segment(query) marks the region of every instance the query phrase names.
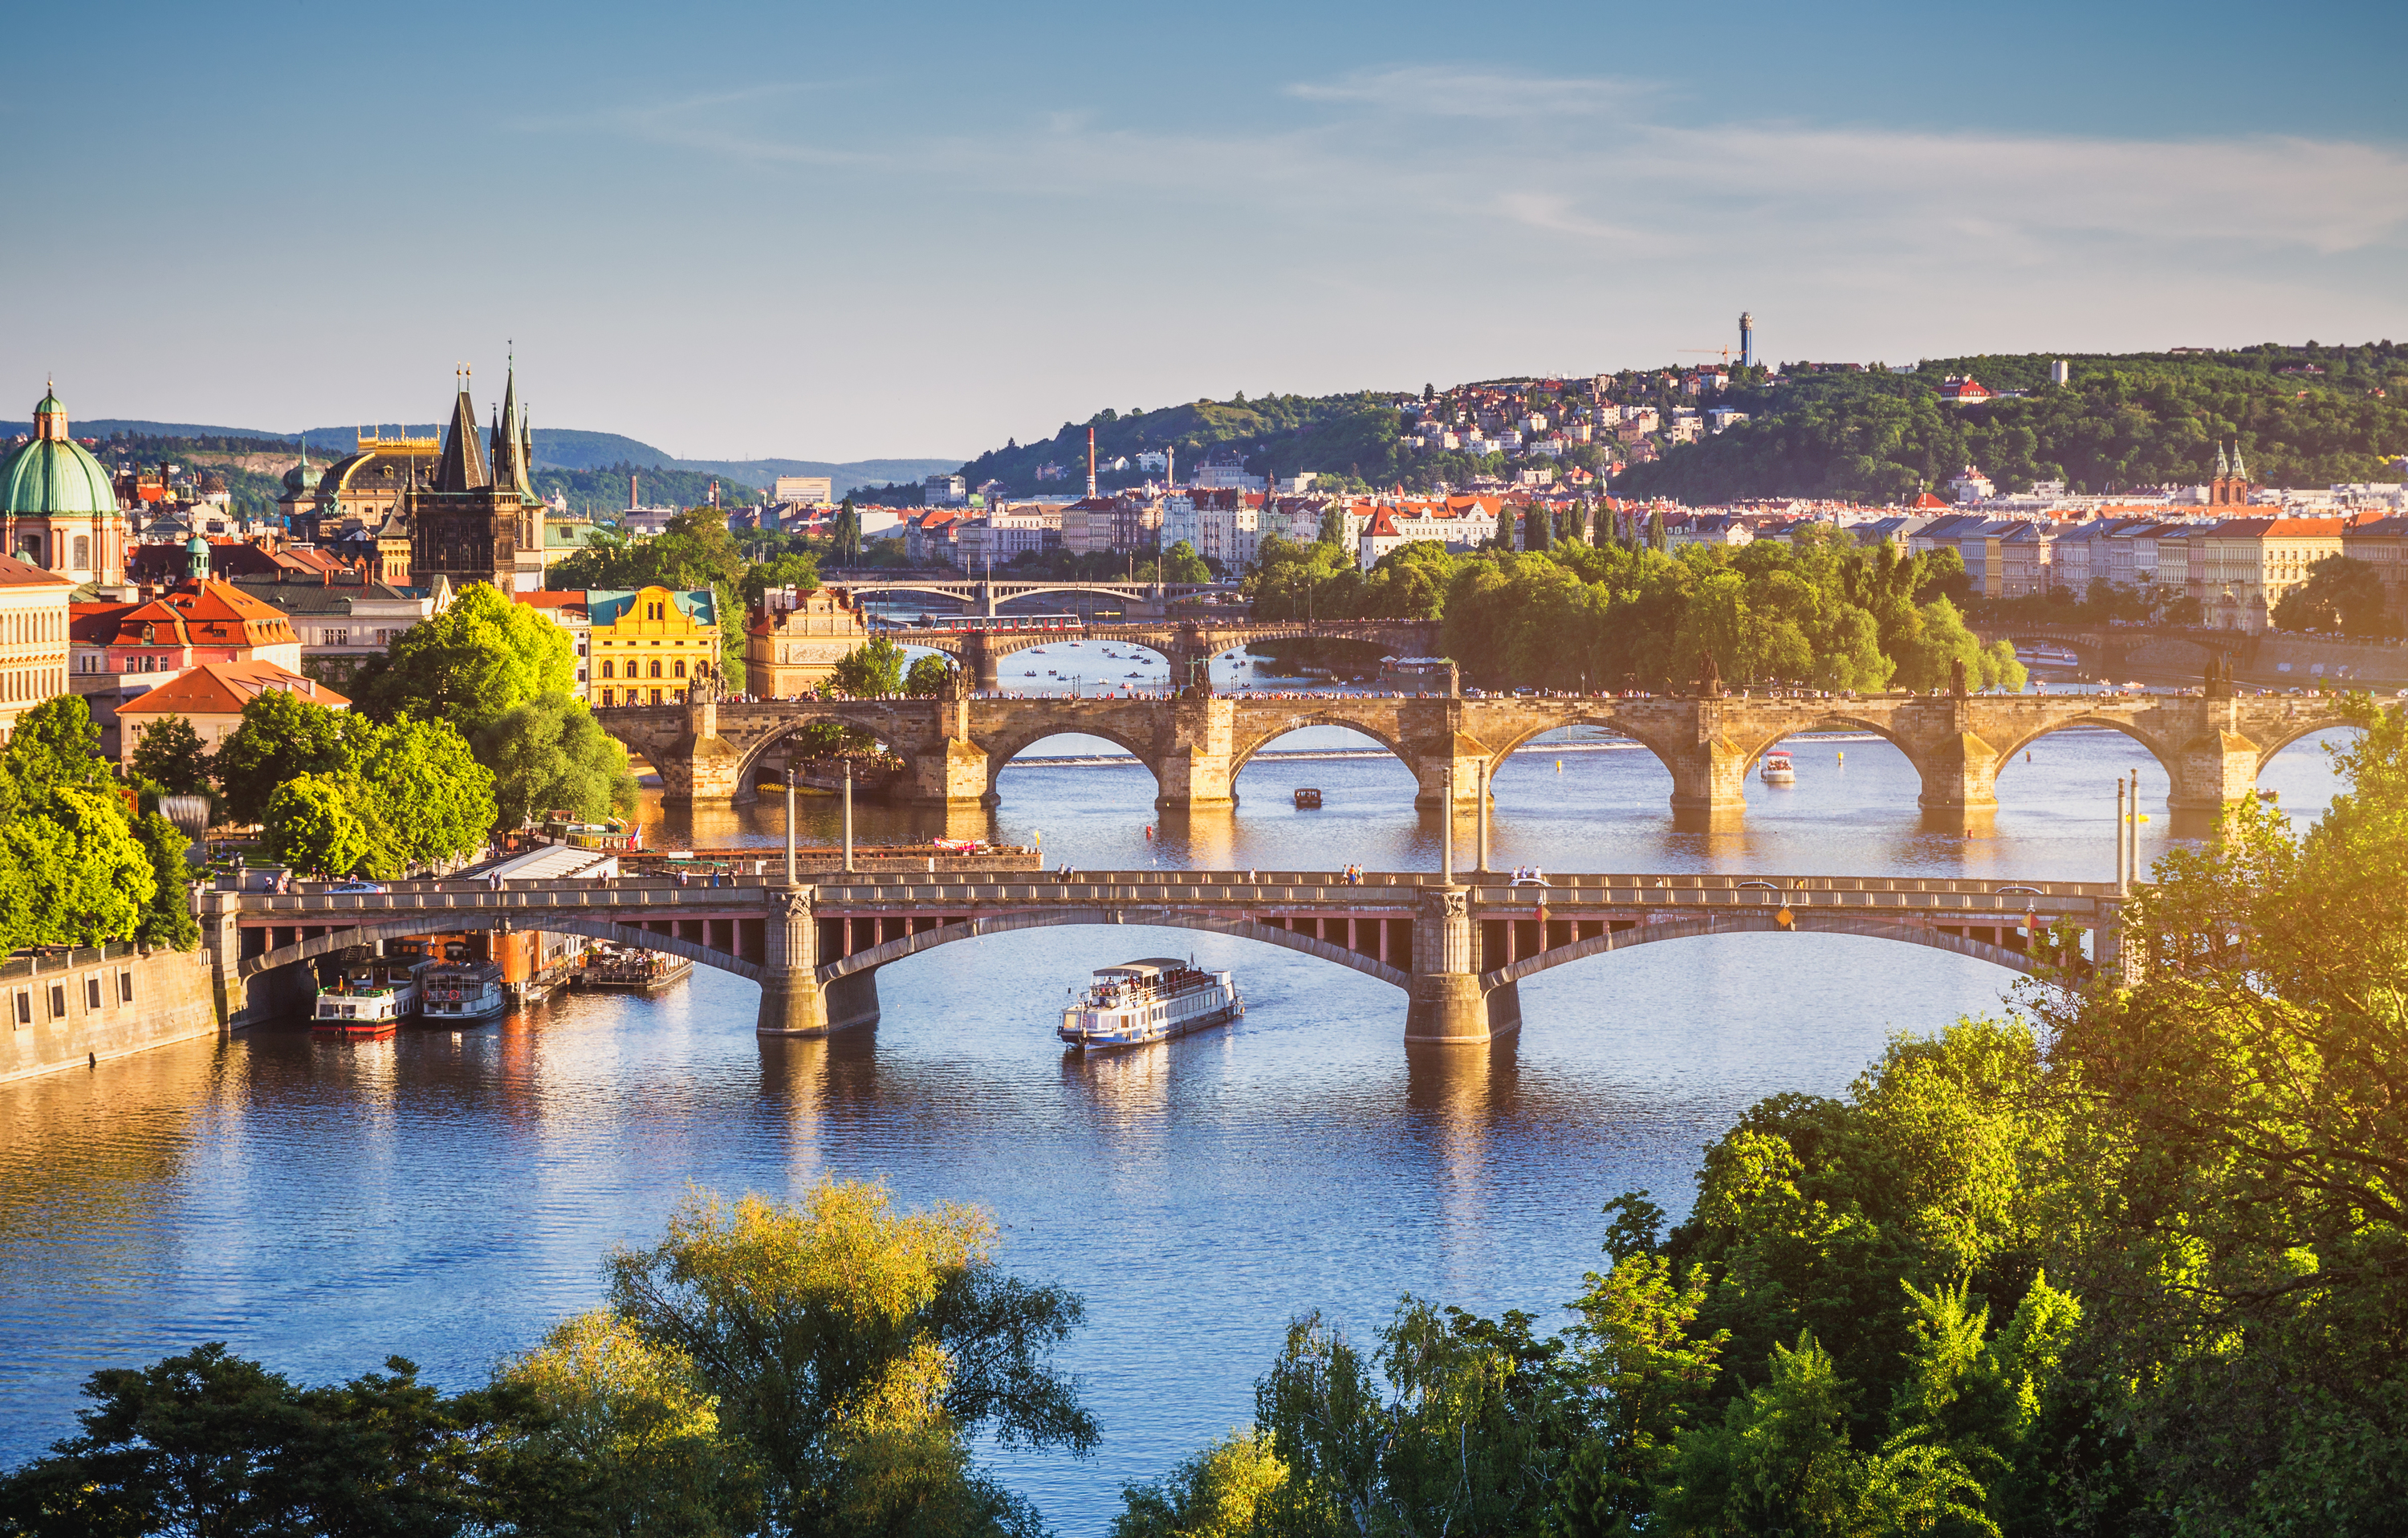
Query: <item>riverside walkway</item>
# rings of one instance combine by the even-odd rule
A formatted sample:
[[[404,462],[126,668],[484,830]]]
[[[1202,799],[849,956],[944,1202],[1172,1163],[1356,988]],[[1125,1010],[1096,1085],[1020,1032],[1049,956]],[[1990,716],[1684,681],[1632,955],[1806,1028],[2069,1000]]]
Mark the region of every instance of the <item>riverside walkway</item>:
[[[290,1010],[307,994],[308,960],[386,939],[482,930],[533,930],[609,940],[676,955],[759,983],[761,1033],[809,1036],[875,1024],[880,970],[949,942],[1064,925],[1148,925],[1238,936],[1302,952],[1388,983],[1407,994],[1407,1042],[1484,1042],[1519,1028],[1518,982],[1543,970],[1636,945],[1717,934],[1845,933],[1945,950],[2027,973],[2114,963],[2123,898],[2113,884],[1791,875],[1554,874],[1546,886],[1516,885],[1496,873],[1374,873],[1142,870],[994,878],[969,873],[850,874],[804,885],[772,873],[686,886],[662,876],[513,884],[401,883],[377,892],[203,893],[200,913],[223,1022],[234,1027]]]

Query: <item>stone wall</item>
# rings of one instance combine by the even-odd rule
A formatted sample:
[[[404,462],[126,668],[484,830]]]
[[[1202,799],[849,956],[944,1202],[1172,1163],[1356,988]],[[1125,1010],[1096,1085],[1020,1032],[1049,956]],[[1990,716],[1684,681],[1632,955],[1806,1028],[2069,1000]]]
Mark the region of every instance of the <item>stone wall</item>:
[[[144,951],[126,943],[105,947],[11,956],[0,965],[0,1084],[220,1032],[207,952]]]

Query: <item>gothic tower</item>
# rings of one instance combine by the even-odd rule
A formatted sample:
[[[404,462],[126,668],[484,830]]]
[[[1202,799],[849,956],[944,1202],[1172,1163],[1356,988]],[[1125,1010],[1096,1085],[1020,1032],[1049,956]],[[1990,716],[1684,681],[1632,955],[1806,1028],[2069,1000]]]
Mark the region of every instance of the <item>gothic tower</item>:
[[[520,554],[532,532],[539,554],[541,503],[528,483],[529,441],[519,430],[513,368],[506,410],[487,438],[477,428],[475,405],[464,372],[431,486],[413,487],[405,497],[405,515],[410,532],[412,582],[424,586],[439,572],[456,588],[483,582],[507,594],[521,587]]]

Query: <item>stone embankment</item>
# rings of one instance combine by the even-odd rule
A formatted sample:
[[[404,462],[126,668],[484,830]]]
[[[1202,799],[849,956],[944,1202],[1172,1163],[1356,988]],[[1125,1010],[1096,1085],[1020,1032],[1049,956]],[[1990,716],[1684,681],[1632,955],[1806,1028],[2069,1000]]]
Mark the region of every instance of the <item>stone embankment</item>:
[[[132,944],[112,943],[105,947],[28,953],[0,960],[0,1010],[6,1010],[6,1034],[0,1034],[0,1084],[77,1067],[220,1032],[209,957],[206,952],[147,951]]]

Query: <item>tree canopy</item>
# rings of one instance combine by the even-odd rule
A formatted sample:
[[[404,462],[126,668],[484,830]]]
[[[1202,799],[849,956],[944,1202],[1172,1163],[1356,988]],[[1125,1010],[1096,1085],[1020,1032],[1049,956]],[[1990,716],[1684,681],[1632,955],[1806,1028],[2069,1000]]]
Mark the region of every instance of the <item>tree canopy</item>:
[[[406,715],[383,724],[354,712],[339,712],[290,693],[270,690],[246,703],[242,722],[222,745],[217,759],[228,806],[236,818],[261,823],[272,850],[301,869],[330,875],[399,876],[412,870],[438,867],[479,850],[496,823],[495,778],[450,722]]]
[[[359,708],[386,722],[407,713],[426,721],[446,721],[471,734],[539,695],[573,693],[576,681],[575,653],[566,633],[537,609],[517,603],[486,583],[475,583],[462,590],[446,611],[410,627],[393,640],[386,657],[362,676]]]
[[[0,951],[30,945],[91,945],[133,939],[183,948],[198,941],[182,863],[187,838],[159,815],[135,816],[130,787],[119,783],[98,754],[99,732],[82,697],[66,694],[40,703],[22,714],[0,754]]]

